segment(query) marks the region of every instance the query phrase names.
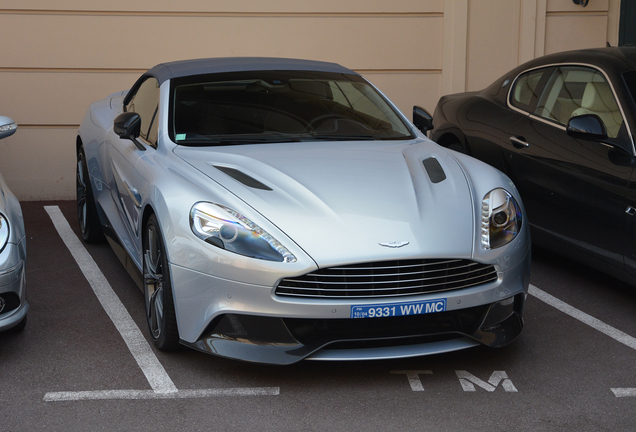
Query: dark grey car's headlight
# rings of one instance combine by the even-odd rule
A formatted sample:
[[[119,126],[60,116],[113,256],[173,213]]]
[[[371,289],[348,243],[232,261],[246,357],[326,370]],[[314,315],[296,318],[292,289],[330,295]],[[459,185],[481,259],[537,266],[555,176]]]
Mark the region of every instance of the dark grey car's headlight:
[[[5,215],[0,214],[0,251],[2,251],[6,245],[9,239],[9,227],[8,220],[3,216]]]
[[[522,215],[520,207],[512,195],[507,191],[498,187],[484,196],[482,203],[481,234],[481,245],[486,249],[494,249],[505,245],[511,242],[517,235],[520,231],[522,223]]]
[[[231,209],[222,205],[205,202],[198,202],[192,208],[190,214],[190,225],[195,235],[205,241],[220,248],[245,256],[272,261],[285,262],[296,262],[296,257],[272,236],[246,217]]]

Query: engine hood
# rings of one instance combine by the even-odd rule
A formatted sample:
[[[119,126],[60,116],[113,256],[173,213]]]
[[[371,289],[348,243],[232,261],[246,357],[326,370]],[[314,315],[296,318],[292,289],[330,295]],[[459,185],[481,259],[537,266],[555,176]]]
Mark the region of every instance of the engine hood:
[[[225,147],[176,147],[174,153],[238,197],[275,225],[300,247],[321,267],[369,261],[416,258],[470,258],[473,252],[475,213],[471,192],[462,168],[446,150],[426,140],[403,142],[313,142],[248,145]],[[433,175],[434,181],[422,162],[434,157],[443,171],[443,175]]]

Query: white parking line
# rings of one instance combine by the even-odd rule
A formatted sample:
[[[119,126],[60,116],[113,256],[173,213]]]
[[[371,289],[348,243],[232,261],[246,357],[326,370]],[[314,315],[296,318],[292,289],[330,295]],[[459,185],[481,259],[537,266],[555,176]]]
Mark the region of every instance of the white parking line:
[[[140,330],[129,314],[97,265],[73,231],[58,206],[44,206],[61,238],[71,253],[96,295],[101,304],[121,335],[133,356],[137,362],[153,390],[160,393],[176,392],[177,389],[145,339]]]
[[[633,337],[595,318],[581,311],[543,291],[532,285],[529,285],[529,294],[537,298],[561,311],[582,322],[621,343],[631,348],[636,350],[636,338]]]
[[[614,393],[616,397],[636,397],[636,388],[611,388],[612,392]]]
[[[109,391],[65,392],[46,393],[44,400],[49,401],[100,399],[145,399],[253,395],[277,395],[280,391],[278,387],[268,388],[242,389],[214,389],[179,391],[170,378],[128,312],[89,253],[71,228],[58,206],[44,206],[61,238],[71,253],[101,304],[121,335],[128,348],[150,384],[152,391],[131,390]]]
[[[238,388],[216,389],[192,390],[180,390],[176,392],[166,393],[162,393],[149,390],[121,390],[99,391],[61,392],[50,392],[45,395],[44,400],[48,402],[55,401],[105,400],[126,400],[159,399],[199,398],[225,396],[264,396],[279,395],[280,391],[279,387],[269,387],[265,388]]]
[[[530,284],[529,289],[529,294],[548,304],[606,335],[619,342],[631,348],[636,350],[636,338],[629,335],[579,310]],[[616,397],[636,397],[636,388],[611,388]]]

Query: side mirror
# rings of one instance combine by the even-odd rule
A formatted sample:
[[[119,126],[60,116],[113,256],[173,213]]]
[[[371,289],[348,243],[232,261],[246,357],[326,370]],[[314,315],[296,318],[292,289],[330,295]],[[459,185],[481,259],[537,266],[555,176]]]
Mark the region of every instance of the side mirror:
[[[0,139],[8,137],[14,134],[17,129],[17,125],[15,123],[10,117],[0,116]]]
[[[586,114],[574,117],[569,120],[566,128],[567,130],[567,134],[575,138],[595,141],[607,139],[607,129],[600,117],[594,114]]]
[[[141,122],[141,118],[138,113],[132,112],[124,112],[115,118],[113,132],[122,139],[127,139],[132,141],[140,150],[145,151],[145,147],[138,139],[140,135]]]
[[[413,124],[421,131],[425,134],[428,131],[433,129],[433,119],[431,115],[423,108],[418,106],[413,106]]]

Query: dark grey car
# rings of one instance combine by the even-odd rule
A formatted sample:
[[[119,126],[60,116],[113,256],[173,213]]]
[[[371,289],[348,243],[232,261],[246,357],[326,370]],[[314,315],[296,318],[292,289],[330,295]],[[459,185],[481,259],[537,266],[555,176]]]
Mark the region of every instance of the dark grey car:
[[[0,331],[11,329],[21,330],[25,327],[27,320],[28,303],[26,302],[25,289],[26,238],[21,208],[17,198],[12,194],[1,175],[0,176]],[[0,116],[0,139],[5,138],[15,133],[17,126],[9,117]]]

